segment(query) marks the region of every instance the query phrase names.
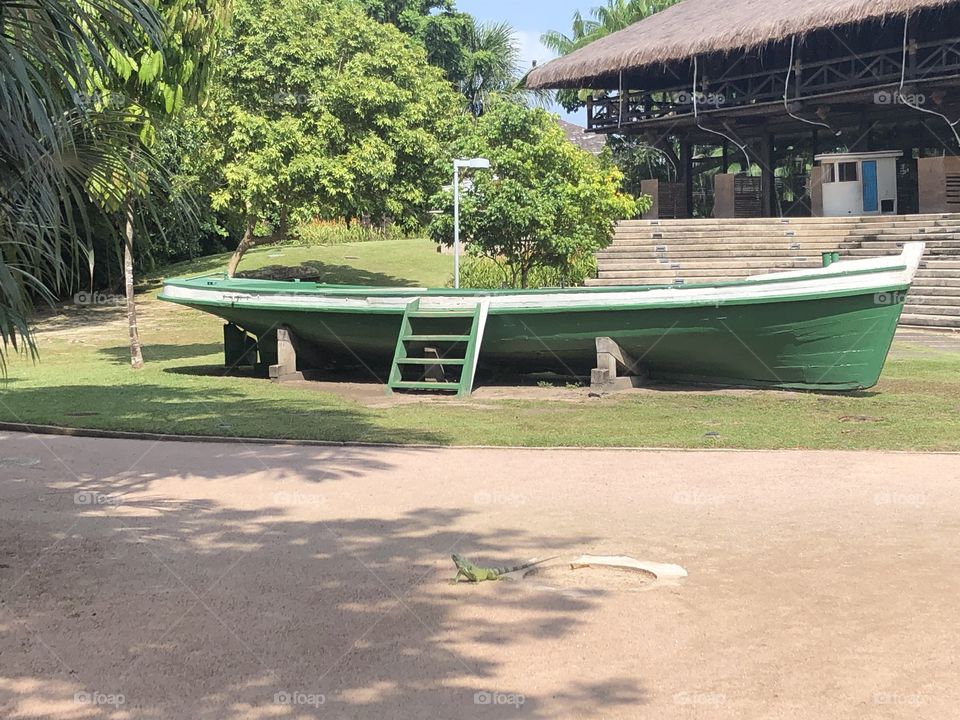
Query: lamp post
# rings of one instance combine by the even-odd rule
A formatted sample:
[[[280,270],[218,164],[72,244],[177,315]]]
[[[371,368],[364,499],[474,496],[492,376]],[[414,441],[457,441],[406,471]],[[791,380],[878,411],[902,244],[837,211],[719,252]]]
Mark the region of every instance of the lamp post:
[[[455,159],[453,164],[454,170],[454,288],[459,290],[460,284],[460,213],[459,209],[460,189],[460,169],[490,169],[490,160],[483,158],[473,158],[471,159]]]

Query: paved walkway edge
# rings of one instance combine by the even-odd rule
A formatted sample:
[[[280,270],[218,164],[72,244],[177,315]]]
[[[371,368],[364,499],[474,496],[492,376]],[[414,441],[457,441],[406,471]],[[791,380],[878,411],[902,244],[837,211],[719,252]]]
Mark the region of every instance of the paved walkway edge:
[[[376,443],[291,439],[281,439],[223,436],[177,435],[141,432],[115,431],[90,428],[81,428],[0,421],[0,432],[7,432],[88,438],[152,441],[156,442],[217,443],[257,445],[276,445],[298,447],[355,447],[397,449],[489,450],[598,452],[613,451],[710,453],[762,453],[785,452],[791,453],[810,452],[865,454],[870,453],[898,455],[929,455],[960,456],[960,451],[887,450],[867,449],[860,450],[795,448],[701,448],[625,446],[503,446]]]

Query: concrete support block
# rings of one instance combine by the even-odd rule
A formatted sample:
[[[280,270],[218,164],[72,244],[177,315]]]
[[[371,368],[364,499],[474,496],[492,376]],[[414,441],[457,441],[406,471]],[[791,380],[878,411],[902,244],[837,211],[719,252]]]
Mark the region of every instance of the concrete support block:
[[[290,329],[282,326],[276,330],[276,363],[269,366],[269,376],[271,380],[278,382],[297,380],[303,380],[303,375],[297,370],[297,352],[295,346],[295,337]]]
[[[659,200],[660,192],[660,181],[656,179],[650,180],[641,180],[641,193],[652,197],[653,204],[648,212],[643,215],[643,219],[655,220],[660,218]]]
[[[918,160],[919,212],[923,214],[931,214],[960,211],[960,204],[948,194],[947,176],[960,176],[960,156],[941,156],[940,157],[922,158]]]
[[[721,173],[714,176],[714,204],[713,217],[718,218],[735,218],[735,174]]]
[[[438,364],[426,366],[424,373],[424,379],[429,381],[444,382],[447,380],[443,366],[438,362]],[[423,351],[423,357],[426,359],[434,359],[438,361],[442,358],[436,347],[425,347]]]
[[[591,371],[591,392],[602,394],[641,387],[647,381],[647,372],[640,362],[634,359],[613,340],[607,337],[597,337],[596,341],[597,355],[597,367]]]

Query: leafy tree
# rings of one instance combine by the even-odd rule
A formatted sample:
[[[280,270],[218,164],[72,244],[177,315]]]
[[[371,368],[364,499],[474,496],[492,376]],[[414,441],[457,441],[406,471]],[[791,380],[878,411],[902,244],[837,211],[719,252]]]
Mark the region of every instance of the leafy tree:
[[[174,117],[187,105],[201,101],[212,73],[221,29],[228,18],[227,0],[150,0],[150,6],[161,20],[162,27],[159,46],[148,46],[142,43],[140,48],[110,48],[110,61],[117,72],[109,77],[95,78],[90,88],[107,105],[121,108],[140,135],[113,149],[117,157],[127,155],[132,166],[147,155],[156,141],[157,126]],[[151,173],[156,180],[157,165],[141,161],[134,176],[115,176],[102,183],[98,178],[87,184],[92,196],[107,210],[123,212],[122,238],[124,279],[132,366],[137,370],[144,365],[139,336],[134,291],[134,244],[137,227],[144,227],[137,201],[149,197]]]
[[[113,178],[134,175],[125,156],[117,158],[112,148],[132,135],[124,113],[91,101],[89,90],[95,80],[117,79],[110,52],[159,46],[162,26],[152,9],[140,0],[103,0],[94,6],[79,0],[35,0],[29,3],[3,3],[0,21],[0,94],[3,98],[0,116],[0,368],[5,368],[5,352],[23,344],[36,353],[29,322],[34,297],[51,301],[56,293],[71,287],[80,269],[79,262],[91,231],[84,185],[91,180],[104,183]]]
[[[608,0],[606,5],[592,8],[589,20],[578,11],[574,14],[571,33],[567,35],[562,32],[553,30],[542,35],[541,41],[544,45],[560,55],[566,55],[610,34],[626,28],[678,2],[678,0]],[[561,90],[557,94],[558,102],[571,112],[583,107],[588,91]]]
[[[545,111],[501,100],[494,102],[459,148],[463,156],[490,158],[493,170],[476,172],[461,199],[461,226],[465,237],[469,238],[471,252],[507,264],[513,286],[527,288],[533,271],[538,268],[555,268],[564,276],[612,241],[615,220],[633,216],[650,198],[637,201],[620,191],[622,175],[606,155],[599,159],[570,144],[555,117]],[[452,244],[452,194],[444,191],[434,202],[446,210],[431,223],[430,236],[438,242]]]
[[[244,253],[256,244],[285,237],[290,224],[315,218],[369,218],[374,221],[393,219],[403,224],[418,224],[432,193],[443,183],[447,144],[455,133],[459,114],[457,96],[439,69],[428,65],[424,50],[395,28],[372,21],[358,6],[314,0],[243,0],[237,7],[233,33],[224,56],[223,86],[218,97],[220,134],[224,139],[224,187],[214,195],[214,207],[233,210],[243,215],[245,232],[227,269],[233,275]],[[257,238],[256,228],[263,221],[273,225],[273,235]]]
[[[453,0],[361,0],[361,4],[372,18],[379,22],[392,24],[406,34],[418,40],[425,46],[429,62],[445,71],[447,77],[465,98],[468,110],[476,116],[482,114],[485,104],[492,95],[511,95],[519,99],[524,95],[518,86],[522,73],[520,65],[520,48],[514,28],[509,23],[501,22],[480,23],[470,14],[457,11]]]
[[[405,34],[415,39],[426,48],[428,62],[444,70],[449,80],[459,86],[468,75],[468,48],[476,26],[474,18],[467,13],[457,11],[454,0],[359,0],[372,19],[385,24],[392,24]]]

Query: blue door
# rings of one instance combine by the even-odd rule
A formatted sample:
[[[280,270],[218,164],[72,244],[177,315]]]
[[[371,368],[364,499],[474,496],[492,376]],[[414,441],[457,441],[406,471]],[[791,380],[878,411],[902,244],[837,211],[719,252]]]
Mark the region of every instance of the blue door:
[[[878,184],[878,166],[877,161],[863,161],[862,166],[863,210],[866,213],[873,213],[879,211]]]

